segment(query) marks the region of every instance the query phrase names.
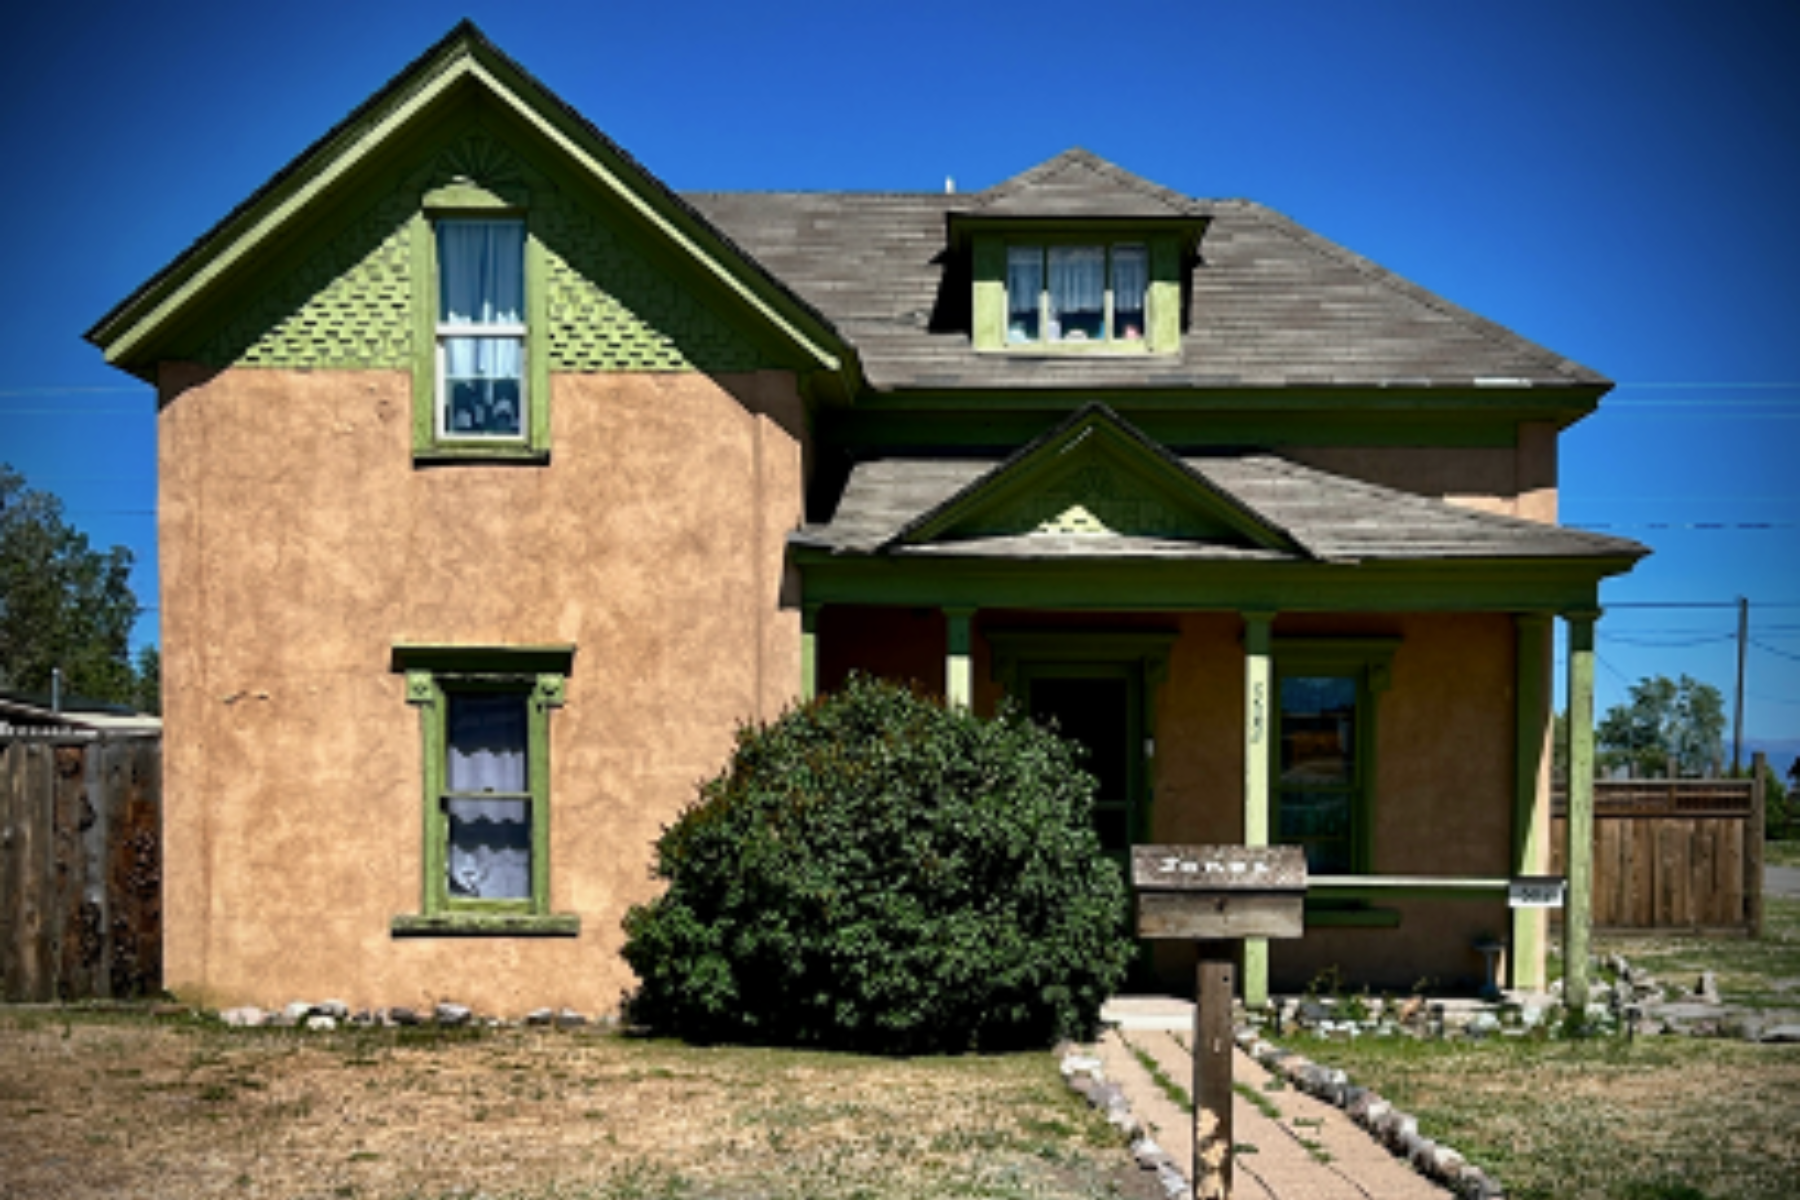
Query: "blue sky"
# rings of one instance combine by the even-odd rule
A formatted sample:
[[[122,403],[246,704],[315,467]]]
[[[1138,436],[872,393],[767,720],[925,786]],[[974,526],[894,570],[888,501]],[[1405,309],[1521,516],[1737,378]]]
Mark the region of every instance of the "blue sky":
[[[1732,690],[1736,615],[1730,608],[1628,608],[1654,602],[1753,603],[1746,726],[1752,740],[1800,739],[1800,248],[1792,211],[1800,186],[1800,6],[1789,3],[1442,2],[894,4],[316,3],[292,6],[106,3],[38,5],[9,19],[9,70],[0,75],[0,216],[14,233],[3,258],[16,297],[0,326],[0,457],[66,500],[69,516],[97,542],[133,548],[140,599],[156,604],[154,414],[150,390],[107,366],[80,336],[93,322],[464,15],[676,189],[927,189],[984,187],[1076,144],[1191,195],[1252,197],[1437,292],[1620,381],[1600,412],[1563,438],[1563,519],[1648,541],[1657,554],[1604,593],[1599,701],[1604,709],[1641,675],[1686,673]],[[140,644],[158,638],[153,607],[137,630]]]

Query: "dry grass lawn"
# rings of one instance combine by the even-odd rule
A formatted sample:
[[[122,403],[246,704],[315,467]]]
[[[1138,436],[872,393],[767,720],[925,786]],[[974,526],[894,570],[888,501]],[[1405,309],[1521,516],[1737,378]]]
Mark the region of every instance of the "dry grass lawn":
[[[734,1048],[708,1049],[594,1033],[504,1029],[460,1035],[423,1030],[337,1031],[229,1030],[211,1022],[49,1009],[0,1009],[0,1197],[491,1197],[1066,1197],[1155,1196],[1113,1132],[1065,1090],[1049,1054],[930,1060],[892,1060]]]

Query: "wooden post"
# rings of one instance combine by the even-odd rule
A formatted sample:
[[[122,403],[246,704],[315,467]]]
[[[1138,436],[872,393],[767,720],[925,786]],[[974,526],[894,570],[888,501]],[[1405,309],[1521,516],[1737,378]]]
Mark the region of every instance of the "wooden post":
[[[1745,831],[1744,880],[1746,910],[1745,915],[1750,938],[1761,938],[1764,930],[1764,873],[1766,826],[1766,803],[1768,767],[1765,753],[1757,750],[1752,758],[1751,785],[1752,789],[1750,809]]]
[[[1550,657],[1552,651],[1549,617],[1537,612],[1515,616],[1515,762],[1511,873],[1515,878],[1543,874],[1547,869],[1550,814],[1546,771],[1551,734]],[[1547,928],[1547,909],[1521,906],[1510,908],[1511,937],[1506,957],[1511,987],[1537,990],[1544,986],[1544,941]]]
[[[803,604],[801,608],[802,625],[800,699],[804,702],[809,702],[817,696],[818,686],[818,642],[817,627],[820,604]]]
[[[1233,1184],[1233,1033],[1231,1015],[1234,990],[1233,944],[1227,941],[1199,941],[1193,1055],[1193,1145],[1192,1176],[1196,1200],[1230,1200]]]
[[[1565,844],[1567,887],[1564,917],[1564,1003],[1572,1012],[1584,1013],[1589,1000],[1589,942],[1593,889],[1594,709],[1595,624],[1599,616],[1597,609],[1565,613],[1568,630],[1568,698],[1567,713],[1569,742]]]
[[[947,623],[946,700],[950,706],[965,709],[972,708],[973,671],[971,641],[972,608],[945,608]]]
[[[1251,847],[1268,846],[1270,834],[1270,733],[1274,718],[1274,701],[1271,662],[1271,631],[1274,614],[1269,612],[1244,612],[1245,698],[1243,800],[1243,845]],[[1243,943],[1243,977],[1244,1001],[1247,1007],[1260,1007],[1268,1002],[1269,951],[1266,939],[1246,938]]]

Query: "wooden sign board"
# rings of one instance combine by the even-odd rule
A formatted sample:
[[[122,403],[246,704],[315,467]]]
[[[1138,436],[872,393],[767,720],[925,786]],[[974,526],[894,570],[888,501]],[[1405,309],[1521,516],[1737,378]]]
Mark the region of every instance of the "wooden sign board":
[[[1148,845],[1133,848],[1132,881],[1138,896],[1140,937],[1197,941],[1196,1001],[1193,1046],[1194,1134],[1192,1172],[1194,1195],[1202,1200],[1229,1200],[1232,1190],[1233,1160],[1232,1011],[1236,941],[1245,938],[1294,938],[1303,936],[1307,874],[1303,851],[1297,847],[1196,846]]]
[[[1303,853],[1298,847],[1190,846],[1146,846],[1133,849],[1133,884],[1138,893],[1138,935],[1147,939],[1234,940],[1245,938],[1297,938],[1303,936],[1306,871]]]

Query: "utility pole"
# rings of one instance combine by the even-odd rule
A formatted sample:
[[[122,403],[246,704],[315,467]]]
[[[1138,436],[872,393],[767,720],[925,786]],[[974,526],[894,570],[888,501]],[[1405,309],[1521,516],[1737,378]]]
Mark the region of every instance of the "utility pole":
[[[1741,767],[1743,732],[1743,715],[1745,696],[1745,677],[1749,603],[1746,597],[1739,596],[1738,601],[1737,665],[1735,694],[1732,768],[1734,776]]]

